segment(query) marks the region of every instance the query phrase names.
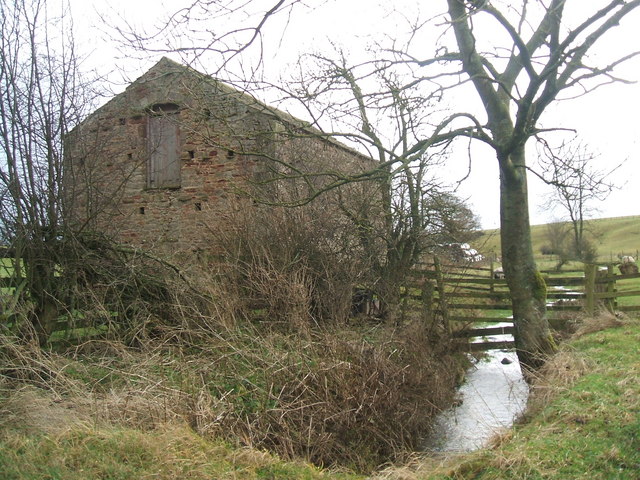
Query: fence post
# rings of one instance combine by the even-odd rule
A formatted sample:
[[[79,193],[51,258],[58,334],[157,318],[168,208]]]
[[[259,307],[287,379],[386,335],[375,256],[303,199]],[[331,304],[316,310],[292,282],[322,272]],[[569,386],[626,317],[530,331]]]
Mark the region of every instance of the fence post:
[[[451,328],[449,320],[447,303],[446,300],[444,279],[443,277],[441,265],[438,257],[434,257],[434,263],[436,274],[436,278],[437,286],[439,297],[439,302],[443,323],[445,330],[448,334],[451,334]]]
[[[428,332],[433,328],[433,310],[432,306],[433,300],[433,292],[434,288],[432,282],[425,278],[424,277],[422,284],[421,292],[422,310],[422,319]]]
[[[615,292],[615,286],[616,282],[613,264],[607,264],[607,280],[606,292],[611,293]],[[615,309],[617,306],[617,297],[608,297],[606,303],[607,310],[611,313],[614,313]]]
[[[585,283],[584,287],[585,295],[585,308],[586,312],[589,316],[593,316],[595,313],[595,288],[596,266],[595,264],[585,264]]]
[[[491,279],[490,286],[490,293],[493,294],[495,290],[494,283],[494,275],[493,273],[495,269],[494,268],[494,264],[493,259],[490,264],[489,278]]]

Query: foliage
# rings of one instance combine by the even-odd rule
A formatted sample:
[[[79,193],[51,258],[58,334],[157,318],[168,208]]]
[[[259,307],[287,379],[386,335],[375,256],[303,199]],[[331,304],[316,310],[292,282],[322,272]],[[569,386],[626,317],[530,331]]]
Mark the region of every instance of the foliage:
[[[430,250],[437,246],[456,243],[471,243],[480,236],[480,223],[476,215],[462,199],[451,193],[439,193],[432,196],[428,203],[430,208],[426,210],[427,224],[425,232],[427,236],[425,242]]]

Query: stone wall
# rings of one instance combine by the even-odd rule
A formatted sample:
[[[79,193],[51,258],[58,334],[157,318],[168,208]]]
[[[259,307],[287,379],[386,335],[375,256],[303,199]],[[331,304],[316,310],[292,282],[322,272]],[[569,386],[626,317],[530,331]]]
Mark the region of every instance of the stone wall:
[[[269,194],[274,201],[300,199],[335,178],[335,172],[347,173],[372,167],[367,159],[331,139],[325,139],[301,126],[301,122],[255,101],[249,96],[167,59],[163,59],[122,93],[99,109],[70,135],[66,170],[67,210],[75,222],[84,228],[103,232],[121,242],[173,252],[207,249],[210,245],[211,232],[228,227],[228,218],[233,208],[247,209],[254,204],[251,193],[261,196]],[[149,182],[149,138],[150,118],[169,110],[166,120],[175,125],[178,140],[177,149],[180,165],[179,185],[171,188],[151,188]],[[296,172],[333,172],[333,175],[315,175],[309,179],[294,178],[287,182],[268,183],[257,189],[254,181],[274,180],[278,175],[297,176],[285,164],[296,165]]]

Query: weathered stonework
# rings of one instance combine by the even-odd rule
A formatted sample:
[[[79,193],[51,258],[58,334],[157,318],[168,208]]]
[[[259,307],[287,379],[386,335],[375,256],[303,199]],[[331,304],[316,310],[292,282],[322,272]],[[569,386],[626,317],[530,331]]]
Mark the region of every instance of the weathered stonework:
[[[250,96],[168,59],[164,58],[145,74],[93,114],[70,134],[66,172],[67,208],[77,225],[104,233],[119,241],[132,245],[163,249],[173,252],[206,249],[209,243],[207,232],[225,227],[225,219],[231,208],[249,208],[253,200],[245,194],[254,190],[256,182],[264,182],[284,173],[291,176],[291,169],[283,169],[282,164],[293,164],[303,172],[334,172],[351,173],[372,167],[369,159],[329,138],[324,138],[295,118],[258,102]],[[309,187],[318,187],[328,177],[319,176],[305,183],[295,180],[273,183],[260,190],[260,195],[272,195],[275,201],[290,201],[310,193]],[[175,152],[178,164],[169,160]]]

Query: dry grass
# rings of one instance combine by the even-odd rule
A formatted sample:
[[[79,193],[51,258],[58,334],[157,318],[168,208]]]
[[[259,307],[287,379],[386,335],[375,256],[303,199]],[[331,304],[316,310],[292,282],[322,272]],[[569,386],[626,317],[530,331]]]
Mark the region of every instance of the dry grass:
[[[551,399],[565,391],[574,385],[576,381],[584,375],[590,368],[590,361],[582,355],[568,347],[563,347],[560,351],[551,358],[537,374],[537,377],[531,386],[527,411],[521,420],[526,422],[527,418],[534,415],[547,405],[548,405]]]
[[[455,372],[462,367],[444,344],[436,348],[418,324],[393,329],[375,325],[358,329],[314,331],[310,336],[298,336],[270,330],[246,329],[210,331],[211,320],[198,329],[193,321],[188,330],[178,326],[153,329],[155,337],[138,335],[134,347],[112,340],[89,341],[60,353],[47,352],[8,336],[1,339],[0,405],[3,431],[50,435],[82,427],[129,428],[144,432],[185,424],[205,438],[221,438],[240,446],[269,450],[287,459],[301,458],[325,466],[346,466],[367,471],[390,459],[397,459],[414,450],[431,417],[454,391]]]
[[[588,334],[593,333],[611,328],[622,327],[625,323],[625,318],[621,316],[613,314],[607,311],[601,311],[597,316],[584,318],[579,322],[578,327],[575,332],[575,337],[580,337]]]
[[[22,431],[34,434],[57,434],[63,431],[91,425],[91,408],[80,404],[77,397],[72,400],[63,399],[52,392],[48,392],[26,385],[8,394],[2,403],[0,426],[5,429],[19,427]]]
[[[220,257],[204,268],[184,262],[179,268],[159,258],[96,241],[88,250],[72,281],[74,309],[68,308],[69,329],[51,337],[58,340],[45,349],[28,342],[18,327],[11,335],[0,336],[0,400],[5,432],[37,432],[46,435],[69,428],[127,429],[148,433],[183,424],[204,438],[223,439],[238,447],[266,450],[286,459],[300,458],[324,466],[341,466],[368,472],[386,462],[401,459],[415,450],[433,415],[450,400],[465,362],[454,342],[430,332],[418,321],[395,326],[368,319],[352,325],[350,318],[352,288],[368,281],[370,256],[357,247],[357,238],[347,234],[336,237],[338,228],[312,215],[292,218],[288,211],[272,217],[240,219],[230,238],[220,238]],[[70,265],[64,274],[73,273]]]

